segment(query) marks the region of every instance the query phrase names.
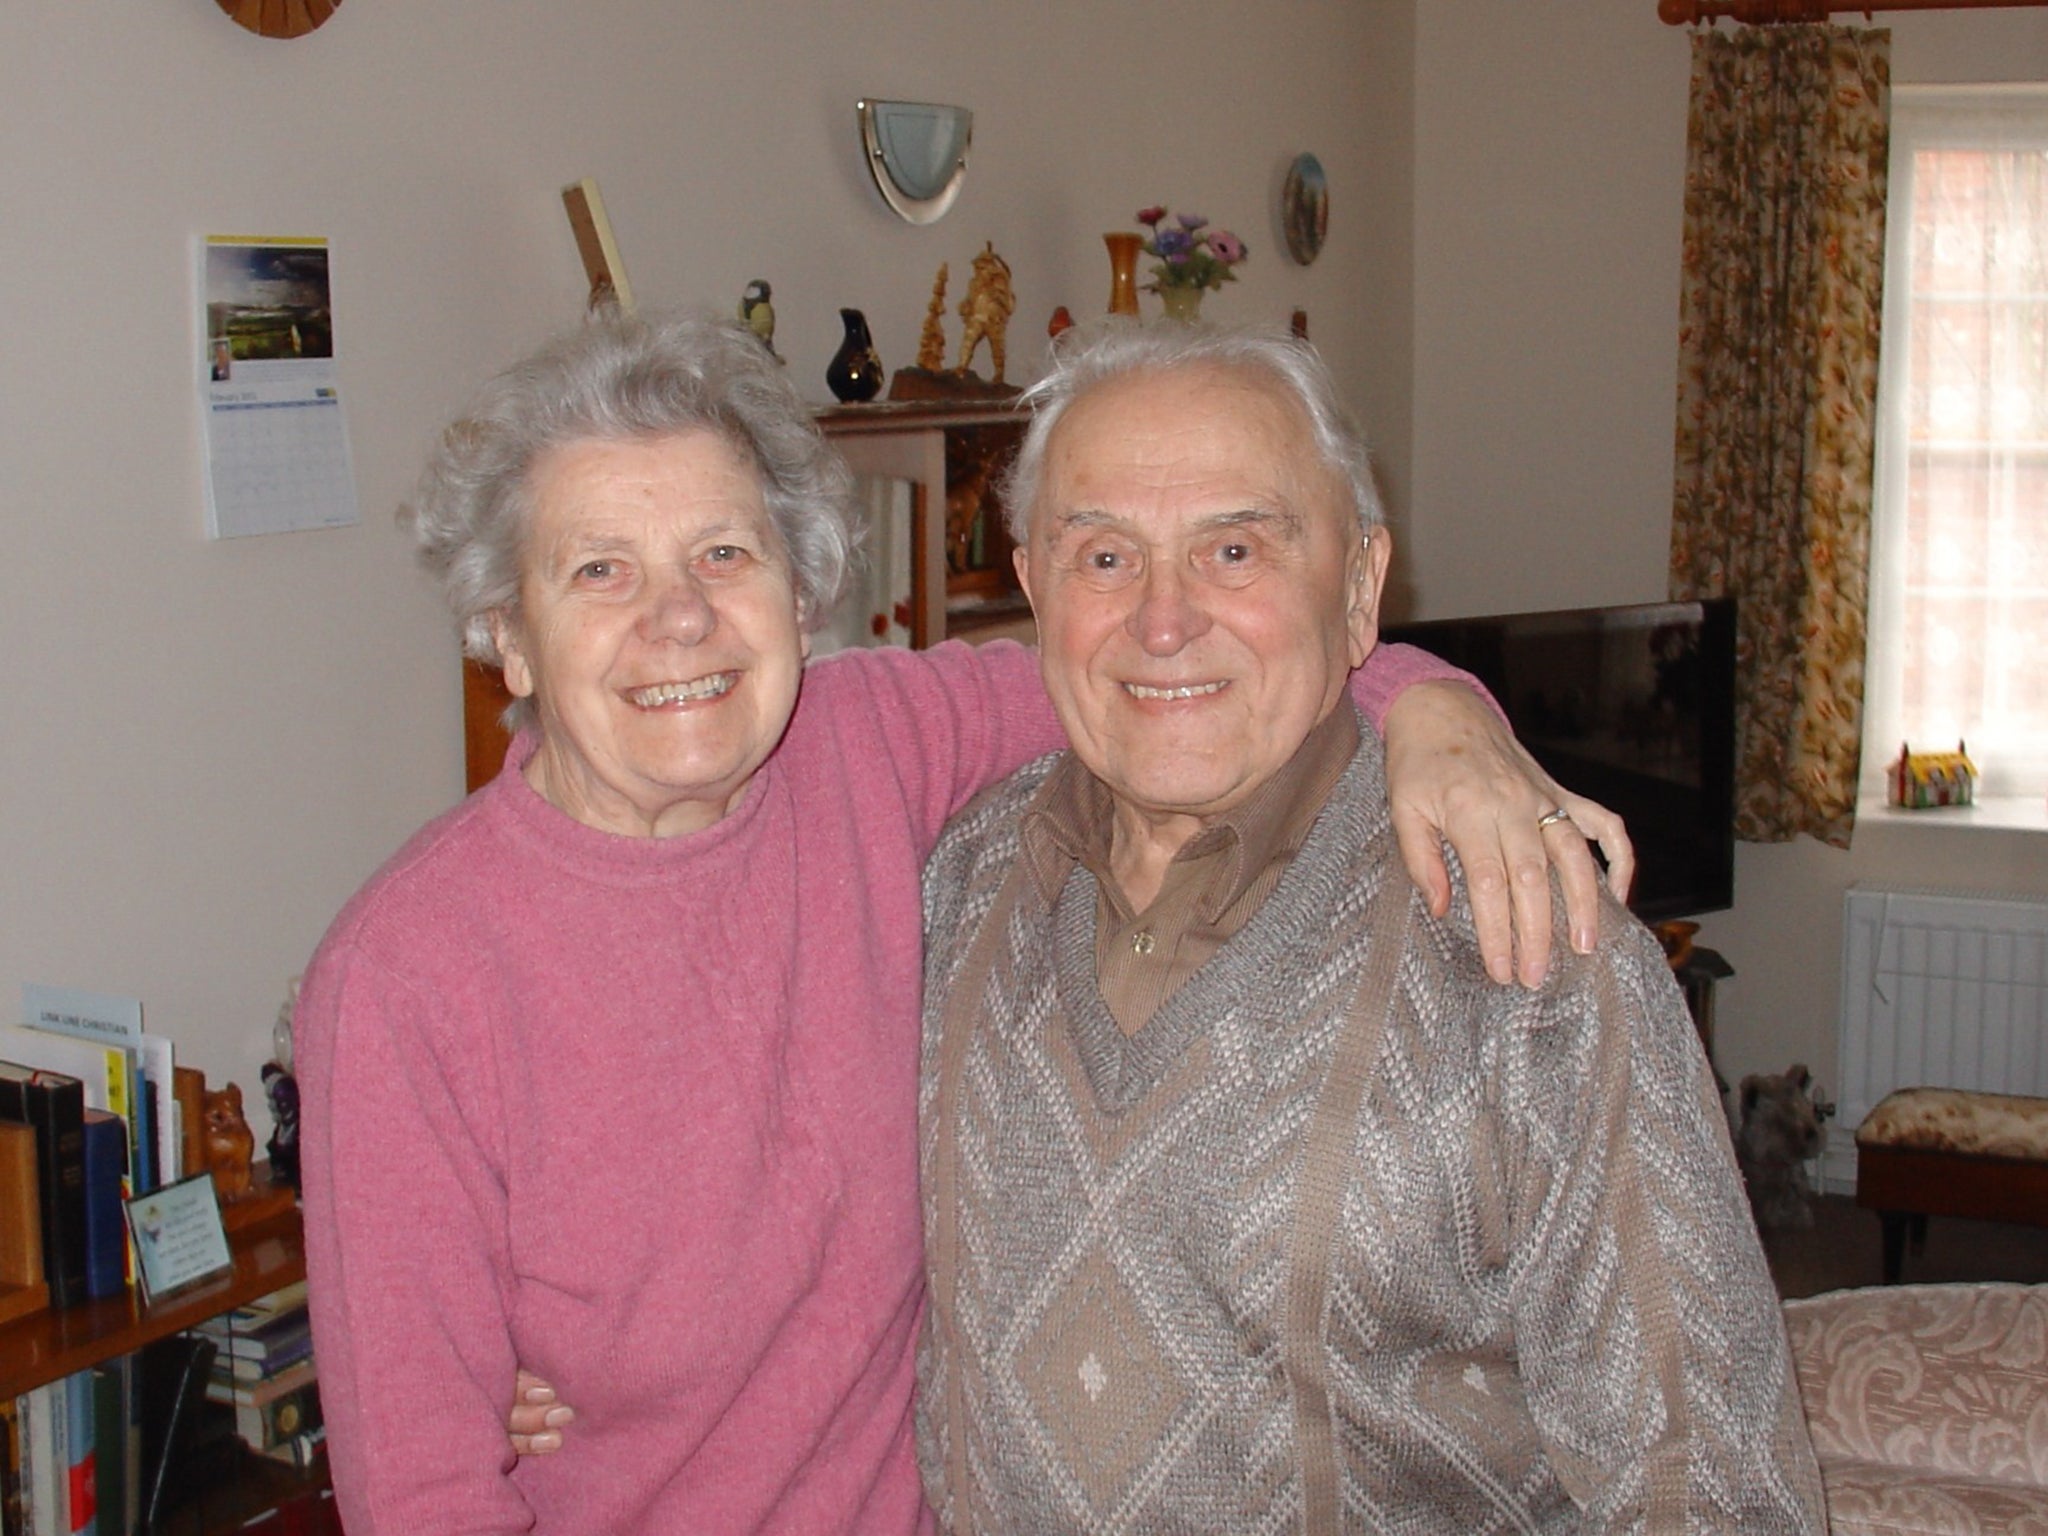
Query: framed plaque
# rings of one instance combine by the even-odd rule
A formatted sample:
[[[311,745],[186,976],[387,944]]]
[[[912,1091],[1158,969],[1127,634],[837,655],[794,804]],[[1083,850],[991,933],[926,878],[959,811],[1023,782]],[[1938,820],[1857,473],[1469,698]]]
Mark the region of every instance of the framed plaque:
[[[231,1269],[233,1264],[211,1174],[201,1173],[124,1202],[145,1301],[153,1302],[176,1290]]]

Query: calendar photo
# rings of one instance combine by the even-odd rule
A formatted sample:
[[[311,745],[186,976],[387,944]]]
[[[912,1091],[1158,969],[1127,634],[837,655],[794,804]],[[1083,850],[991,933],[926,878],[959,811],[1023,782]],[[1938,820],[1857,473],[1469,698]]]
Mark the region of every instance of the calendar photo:
[[[327,241],[321,238],[208,236],[199,245],[201,340],[198,362],[207,480],[207,532],[217,538],[349,525],[359,521],[336,356]]]

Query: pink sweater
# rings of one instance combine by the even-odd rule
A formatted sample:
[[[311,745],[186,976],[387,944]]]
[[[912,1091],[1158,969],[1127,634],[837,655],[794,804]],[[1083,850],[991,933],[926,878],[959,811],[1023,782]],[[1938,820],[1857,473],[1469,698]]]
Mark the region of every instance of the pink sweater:
[[[787,736],[732,814],[704,832],[670,840],[624,839],[580,825],[539,799],[516,769],[533,748],[523,737],[500,777],[413,837],[339,914],[308,971],[296,1014],[312,1312],[335,1486],[349,1533],[914,1532],[929,1529],[913,1457],[914,1347],[923,1301],[915,1119],[920,987],[920,872],[945,820],[976,791],[1063,741],[1028,650],[1001,644],[861,652],[810,668]],[[562,1452],[514,1464],[503,1427],[517,1361],[549,1378],[579,1413]],[[1352,691],[1374,720],[1406,682],[1456,673],[1418,651],[1378,650]]]

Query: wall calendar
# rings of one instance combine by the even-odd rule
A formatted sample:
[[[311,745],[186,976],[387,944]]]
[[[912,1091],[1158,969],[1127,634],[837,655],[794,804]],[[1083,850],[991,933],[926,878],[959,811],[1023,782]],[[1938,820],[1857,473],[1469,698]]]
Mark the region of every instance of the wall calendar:
[[[350,525],[360,521],[336,367],[326,241],[320,238],[207,236],[200,245],[203,339],[198,375],[204,433],[208,536],[215,538]]]

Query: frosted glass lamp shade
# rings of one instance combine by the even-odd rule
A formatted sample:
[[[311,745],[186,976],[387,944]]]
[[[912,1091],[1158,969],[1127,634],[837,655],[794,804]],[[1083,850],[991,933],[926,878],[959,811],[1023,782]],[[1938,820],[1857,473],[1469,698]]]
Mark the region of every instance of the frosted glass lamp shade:
[[[965,108],[939,104],[861,99],[857,104],[865,160],[885,201],[905,220],[918,225],[937,221],[952,204],[964,179],[972,129],[972,113]]]

